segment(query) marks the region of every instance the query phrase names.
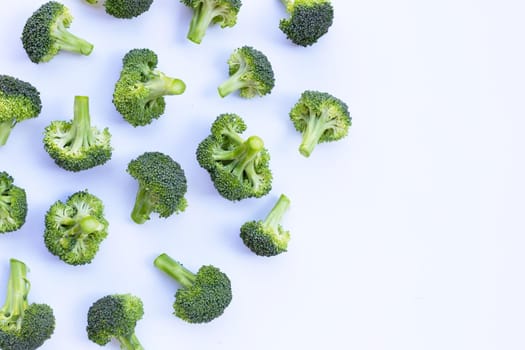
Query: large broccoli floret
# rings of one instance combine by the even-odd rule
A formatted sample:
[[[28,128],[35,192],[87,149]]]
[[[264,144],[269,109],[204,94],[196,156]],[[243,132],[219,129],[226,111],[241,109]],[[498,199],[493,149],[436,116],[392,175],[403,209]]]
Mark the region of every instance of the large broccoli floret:
[[[188,39],[195,43],[200,44],[206,33],[206,31],[211,24],[219,24],[221,28],[232,27],[236,24],[238,13],[242,4],[241,0],[180,0],[183,4],[193,9],[193,14],[187,36]]]
[[[124,350],[144,350],[135,333],[136,324],[142,317],[144,313],[143,306],[141,299],[130,294],[113,294],[102,297],[91,305],[88,311],[86,328],[89,339],[95,343],[102,346],[107,344],[113,338],[117,339]]]
[[[64,169],[71,171],[79,171],[91,168],[105,163],[112,157],[112,148],[110,144],[111,135],[106,127],[102,131],[91,125],[89,110],[89,98],[86,96],[75,96],[74,103],[74,117],[72,121],[53,121],[45,129],[43,142],[45,149],[54,160],[57,165]]]
[[[35,63],[46,62],[50,60],[61,50],[68,51],[84,55],[88,55],[92,52],[93,48],[92,44],[70,33],[68,30],[73,20],[73,18],[68,8],[59,2],[51,1],[44,4],[37,10],[32,15],[27,21],[22,32],[22,40],[23,46],[31,61]]]
[[[266,56],[261,52],[249,46],[244,46],[235,50],[230,57],[228,61],[230,77],[218,87],[218,92],[222,98],[237,90],[240,90],[240,96],[246,98],[251,98],[257,95],[262,96],[270,93],[275,84],[274,73],[270,62]]]
[[[230,304],[232,297],[231,283],[227,275],[214,266],[210,265],[202,266],[196,274],[190,271],[166,254],[161,254],[154,261],[155,266],[176,280],[182,287],[177,290],[173,306],[175,315],[185,321],[191,323],[204,323],[209,322],[223,314],[226,307]]]
[[[152,212],[158,213],[159,217],[166,218],[175,213],[183,212],[187,206],[187,202],[184,196],[187,191],[187,182],[185,174],[179,163],[175,161],[169,156],[159,152],[146,152],[130,162],[127,168],[127,172],[138,181],[139,186],[131,216],[132,220],[138,224],[142,224],[149,220]]]
[[[240,232],[240,236],[246,246],[253,252],[258,255],[267,257],[277,255],[286,251],[290,237],[290,232],[284,230],[280,223],[284,214],[290,205],[290,201],[288,197],[282,194],[274,206],[264,220],[249,221],[242,225]]]
[[[130,19],[138,16],[148,11],[150,7],[154,0],[86,0],[90,5],[100,6],[104,6],[107,13],[117,18]]]
[[[154,52],[148,49],[133,49],[126,54],[123,59],[123,66],[120,77],[115,86],[113,97],[113,103],[120,114],[133,126],[143,126],[149,124],[155,119],[159,118],[164,113],[165,107],[165,101],[164,96],[169,95],[181,95],[185,90],[186,86],[182,80],[169,77],[163,73],[155,69],[157,67],[158,57]]]
[[[7,75],[0,75],[0,146],[5,145],[14,126],[18,123],[24,120],[37,117],[40,113],[42,106],[39,91],[29,83]]]
[[[333,8],[329,0],[281,0],[286,7],[286,9],[290,16],[288,19],[281,19],[279,27],[286,35],[294,43],[305,47],[316,43],[320,37],[327,33],[333,22],[334,12]]]
[[[351,125],[351,118],[346,104],[339,99],[327,93],[307,90],[303,92],[299,100],[290,112],[290,117],[297,131],[302,132],[302,142],[299,148],[300,153],[308,158],[318,143],[335,141],[344,138],[348,133],[349,128]]]
[[[33,350],[38,348],[48,339],[52,336],[55,328],[55,319],[52,308],[46,304],[29,303],[27,299],[30,287],[30,283],[27,277],[27,266],[21,261],[14,259],[10,259],[10,271],[5,302],[3,306],[0,310],[0,349],[7,350]]]
[[[245,140],[239,135],[247,129],[244,122],[237,114],[220,114],[211,126],[211,134],[202,141],[197,148],[196,155],[199,164],[208,171],[216,189],[225,198],[233,201],[251,197],[261,197],[265,195],[271,190],[272,182],[272,175],[269,165],[270,156],[262,140],[257,136],[251,136]]]
[[[101,242],[107,237],[108,221],[105,219],[103,202],[100,199],[86,191],[80,191],[71,195],[65,203],[59,200],[52,205],[46,214],[44,240],[46,246],[51,253],[70,265],[81,265],[91,263],[99,249]]]
[[[25,190],[13,184],[13,179],[7,172],[0,172],[0,233],[4,233],[19,230],[25,222],[27,214],[27,199]]]

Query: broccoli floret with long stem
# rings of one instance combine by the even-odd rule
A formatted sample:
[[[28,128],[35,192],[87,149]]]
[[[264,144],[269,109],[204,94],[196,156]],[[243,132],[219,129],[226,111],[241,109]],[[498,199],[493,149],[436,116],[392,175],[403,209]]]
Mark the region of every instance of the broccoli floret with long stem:
[[[144,350],[135,333],[136,324],[144,315],[143,304],[140,298],[130,294],[111,294],[103,297],[94,302],[88,311],[86,328],[89,339],[95,343],[102,346],[110,342],[112,338],[117,339],[121,346],[121,349],[128,350]]]
[[[7,172],[0,172],[0,233],[3,233],[15,231],[21,228],[26,221],[27,211],[27,199],[25,190],[13,184],[13,179]]]
[[[27,277],[28,268],[22,261],[14,259],[10,259],[10,271],[5,302],[2,308],[0,308],[0,349],[7,350],[33,350],[39,348],[48,339],[52,336],[55,328],[55,319],[52,308],[46,304],[28,303],[28,296],[30,288],[30,283]]]
[[[339,99],[325,92],[313,91],[308,90],[303,92],[300,98],[290,112],[290,117],[297,131],[302,132],[302,141],[299,148],[300,153],[308,158],[318,143],[330,142],[339,140],[347,136],[351,122],[351,117],[346,104]]]
[[[227,275],[214,266],[210,265],[203,266],[195,273],[192,272],[166,254],[160,254],[154,261],[154,265],[159,269],[167,274],[178,282],[182,286],[176,292],[173,306],[175,315],[186,322],[193,323],[204,323],[209,322],[223,314],[224,311],[231,301],[232,297],[231,283]]]
[[[130,19],[138,16],[148,11],[150,7],[154,0],[85,0],[90,4],[96,6],[103,6],[108,14],[114,17],[124,19]]]
[[[44,4],[37,10],[32,15],[27,21],[22,32],[22,40],[23,46],[31,61],[35,63],[48,62],[61,50],[68,51],[84,55],[89,55],[93,49],[93,45],[85,40],[74,35],[68,31],[73,19],[69,9],[61,3],[55,1],[51,1]]]
[[[228,61],[230,77],[218,87],[219,96],[224,97],[237,90],[240,90],[240,96],[246,98],[251,98],[257,95],[262,96],[270,93],[275,84],[274,73],[270,62],[266,56],[261,52],[249,46],[244,46],[235,50],[231,55]]]

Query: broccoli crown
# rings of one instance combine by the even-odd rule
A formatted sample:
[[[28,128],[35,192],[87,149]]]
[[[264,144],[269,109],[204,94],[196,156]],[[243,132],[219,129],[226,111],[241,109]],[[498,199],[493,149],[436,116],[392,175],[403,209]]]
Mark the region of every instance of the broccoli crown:
[[[36,10],[26,22],[22,34],[22,39],[23,46],[31,61],[35,63],[46,62],[50,60],[61,50],[73,52],[84,55],[89,55],[92,51],[94,45],[70,33],[67,29],[71,25],[73,18],[68,8],[59,2],[53,1],[49,1]]]
[[[113,338],[117,339],[120,343],[122,349],[129,350],[142,350],[143,348],[135,334],[135,328],[138,321],[142,318],[144,313],[143,306],[141,299],[130,294],[113,294],[102,297],[92,304],[88,311],[86,328],[89,339],[95,343],[102,346],[107,344]]]
[[[327,33],[333,22],[334,12],[333,8],[329,0],[283,0],[290,15],[289,19],[281,19],[279,27],[286,35],[294,43],[305,47],[316,43],[320,37]]]
[[[270,156],[264,145],[263,141],[257,136],[251,136],[245,140],[239,135],[247,128],[244,122],[237,114],[220,114],[211,126],[211,134],[200,143],[195,154],[200,166],[207,170],[215,187],[224,198],[234,201],[252,197],[261,197],[265,195],[271,190],[272,182],[272,175],[269,165]]]
[[[25,190],[13,184],[13,179],[7,172],[0,172],[0,233],[4,233],[19,230],[25,222],[27,214],[27,199]]]
[[[146,49],[133,49],[126,54],[123,59],[123,68],[121,72],[120,77],[115,86],[113,97],[113,103],[118,111],[128,123],[134,126],[142,126],[150,124],[153,120],[158,118],[164,113],[165,107],[165,101],[164,96],[169,95],[181,95],[185,90],[185,84],[182,80],[169,77],[163,73],[155,69],[157,65],[158,57],[152,50]]]
[[[158,213],[159,217],[166,218],[175,213],[183,212],[187,206],[187,202],[184,196],[187,191],[187,182],[185,174],[179,163],[175,161],[169,156],[159,152],[146,152],[130,162],[127,168],[127,172],[138,181],[139,186],[134,206],[131,215],[134,222],[141,224],[150,219],[150,214],[154,212]]]
[[[54,160],[57,165],[64,169],[71,171],[79,171],[91,168],[105,163],[112,157],[112,148],[110,144],[111,135],[106,127],[101,131],[91,125],[89,110],[89,98],[85,96],[75,96],[74,109],[74,119],[70,121],[52,121],[45,129],[43,143],[45,149]]]
[[[195,43],[200,44],[204,36],[208,27],[213,24],[217,24],[221,26],[221,28],[232,27],[236,24],[238,13],[242,4],[241,0],[180,0],[183,4],[193,9],[193,15],[191,20],[187,37],[190,40]]]
[[[39,348],[53,334],[55,326],[55,319],[52,308],[46,304],[42,304],[28,303],[27,296],[29,292],[30,284],[27,279],[27,266],[22,262],[15,259],[10,259],[10,273],[6,298],[4,306],[0,310],[0,348],[4,350],[31,350]]]
[[[100,243],[107,237],[108,222],[104,216],[104,206],[100,199],[86,191],[80,191],[71,195],[65,203],[59,200],[52,205],[46,214],[44,240],[49,252],[58,257],[63,261],[71,265],[81,265],[90,263],[93,259],[98,251]]]
[[[261,52],[249,46],[244,46],[235,50],[230,57],[228,61],[230,77],[219,86],[218,90],[221,97],[224,97],[237,90],[240,90],[240,96],[246,98],[251,98],[257,95],[262,96],[270,93],[275,84],[274,73],[270,62],[267,57]]]
[[[161,254],[154,261],[155,266],[172,277],[183,286],[177,290],[173,306],[175,315],[185,321],[191,323],[204,323],[209,322],[223,314],[224,311],[231,301],[232,297],[231,283],[227,275],[219,270],[218,268],[211,265],[202,266],[196,274],[193,273],[174,260],[166,254]]]
[[[339,99],[325,92],[311,91],[308,90],[303,92],[300,98],[290,112],[290,117],[297,131],[301,132],[303,136],[299,150],[302,155],[308,157],[318,143],[336,141],[347,136],[349,128],[351,125],[351,117],[346,104]]]
[[[117,18],[130,19],[138,16],[148,11],[150,7],[154,0],[103,0],[99,1],[87,0],[90,4],[99,4],[104,5],[106,12],[111,15]]]

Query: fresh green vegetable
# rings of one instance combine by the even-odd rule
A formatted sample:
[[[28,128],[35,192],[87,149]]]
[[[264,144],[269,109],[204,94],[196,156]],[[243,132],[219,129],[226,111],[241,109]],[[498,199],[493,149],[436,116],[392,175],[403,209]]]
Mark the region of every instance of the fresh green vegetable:
[[[27,211],[27,199],[25,190],[14,185],[12,176],[5,172],[0,172],[0,234],[3,233],[15,231],[21,228],[26,221]]]
[[[103,6],[108,14],[116,18],[129,19],[136,17],[148,11],[150,7],[154,0],[85,0],[90,4],[96,6]]]

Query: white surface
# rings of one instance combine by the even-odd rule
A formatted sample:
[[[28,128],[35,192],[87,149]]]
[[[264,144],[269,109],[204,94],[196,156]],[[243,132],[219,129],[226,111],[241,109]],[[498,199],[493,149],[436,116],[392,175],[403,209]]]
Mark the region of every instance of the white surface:
[[[277,27],[285,13],[279,1],[244,1],[236,28],[211,28],[200,46],[185,40],[191,11],[176,1],[156,0],[148,14],[129,21],[115,19],[76,0],[63,1],[76,16],[70,31],[94,43],[95,49],[89,58],[63,53],[47,64],[31,64],[18,40],[26,19],[43,1],[18,0],[0,13],[0,71],[33,83],[42,92],[43,108],[40,118],[19,124],[0,153],[0,169],[10,172],[29,195],[29,216],[21,231],[0,236],[0,300],[4,299],[9,257],[19,258],[30,266],[31,301],[51,304],[57,317],[56,333],[41,349],[98,349],[85,335],[86,311],[94,300],[106,294],[131,292],[143,298],[146,314],[135,331],[146,349],[426,349],[524,349],[525,285],[523,281],[525,188],[523,97],[525,93],[523,2],[457,1],[333,1],[337,17],[329,33],[311,48],[291,45]],[[197,145],[208,133],[210,123],[222,112],[237,112],[248,124],[247,134],[260,134],[269,149],[275,179],[272,192],[264,198],[231,203],[219,196],[193,156]],[[84,188],[104,200],[111,231],[91,266],[70,267],[47,252],[42,240],[44,214],[52,202]],[[166,114],[148,127],[134,128],[124,122],[111,103],[112,90],[120,70],[122,56],[131,48],[149,47],[159,54],[159,69],[188,83],[183,96],[168,97]],[[42,130],[51,120],[71,118],[74,96],[90,95],[92,120],[96,125],[109,127],[113,135],[114,157],[107,165],[79,173],[69,173],[57,167],[41,147]],[[206,325],[189,325],[171,315],[171,306],[177,285],[152,266],[153,258],[164,251],[194,270],[203,264],[214,264],[230,275],[233,284],[234,300],[223,316]],[[140,227],[129,219],[137,184],[124,170],[129,160],[150,149],[165,152],[181,163],[189,179],[188,210],[165,220],[154,218]],[[288,119],[288,112],[304,89],[327,91],[347,102],[354,120],[348,139],[319,146],[308,160],[296,152],[301,138]],[[215,87],[227,76],[226,61],[232,50],[247,43],[266,53],[274,65],[277,83],[272,95],[245,101],[236,95],[220,99]],[[293,232],[288,253],[268,259],[255,256],[242,245],[237,232],[243,221],[264,216],[281,192],[287,194],[293,202],[283,224]]]

